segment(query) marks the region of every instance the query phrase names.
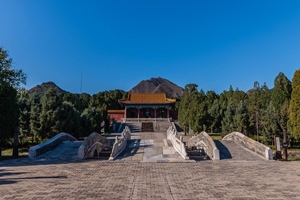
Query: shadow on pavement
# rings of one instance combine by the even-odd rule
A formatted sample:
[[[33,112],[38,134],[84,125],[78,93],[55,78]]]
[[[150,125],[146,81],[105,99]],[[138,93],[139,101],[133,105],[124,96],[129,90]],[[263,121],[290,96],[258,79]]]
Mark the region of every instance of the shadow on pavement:
[[[215,143],[220,152],[220,160],[229,159],[233,158],[232,157],[232,156],[227,147],[218,140],[214,140]]]

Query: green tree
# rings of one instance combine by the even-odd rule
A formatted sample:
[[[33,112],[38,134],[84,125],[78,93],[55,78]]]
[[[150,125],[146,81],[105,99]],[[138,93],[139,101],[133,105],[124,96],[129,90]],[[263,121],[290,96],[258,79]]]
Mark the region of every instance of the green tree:
[[[256,81],[252,90],[248,92],[249,100],[249,111],[250,117],[249,122],[250,120],[250,125],[248,126],[254,127],[256,135],[257,141],[259,140],[259,133],[261,121],[261,112],[263,108],[262,100],[262,96],[261,94],[262,92],[260,84]]]
[[[31,109],[30,102],[28,98],[21,97],[18,102],[19,104],[20,115],[19,120],[20,135],[19,138],[22,143],[24,143],[26,139],[26,138],[30,136],[30,113]]]
[[[287,124],[289,117],[289,105],[291,97],[292,87],[290,80],[282,73],[280,72],[274,81],[274,87],[272,91],[272,103],[275,109],[275,118],[281,129],[283,134],[283,143],[287,143]],[[284,155],[287,160],[287,148],[284,148]]]
[[[191,107],[196,105],[192,104],[191,103],[193,99],[195,99],[198,92],[197,89],[198,85],[194,84],[187,84],[185,87],[180,103],[179,108],[178,117],[180,125],[180,126],[184,128],[185,134],[187,131],[187,130],[190,126],[191,113],[191,109],[196,109]]]
[[[18,125],[18,121],[19,113],[17,101],[17,93],[15,89],[8,84],[1,84],[0,89],[0,141],[0,157],[2,154],[2,146],[4,146],[11,137],[12,137],[16,127]]]
[[[196,133],[198,133],[206,129],[207,125],[206,126],[207,121],[206,121],[208,113],[207,112],[207,104],[205,101],[206,96],[203,90],[201,90],[195,95],[194,95],[190,102],[189,114],[188,117],[189,121],[188,123],[190,128]]]
[[[60,129],[60,111],[62,104],[62,100],[55,90],[51,89],[44,94],[44,95],[41,99],[41,105],[42,107],[40,117],[40,127],[41,125],[40,131],[40,135],[42,139],[47,139],[52,137],[59,133]]]
[[[273,139],[274,134],[278,134],[280,133],[279,129],[275,116],[275,108],[272,103],[270,100],[268,108],[262,112],[262,124],[261,122],[262,128],[262,132],[264,137],[263,141],[265,144],[269,144],[272,143],[273,145]]]
[[[13,69],[12,64],[12,60],[9,56],[7,51],[0,47],[0,127],[0,156],[2,152],[2,147],[7,141],[10,137],[13,131],[15,134],[15,139],[14,144],[13,155],[16,156],[18,155],[18,131],[14,131],[18,125],[19,111],[17,101],[17,93],[16,89],[18,89],[21,83],[26,84],[26,74],[24,74],[22,70]]]
[[[31,132],[30,135],[32,139],[32,142],[37,142],[42,138],[40,133],[41,131],[40,114],[41,116],[42,106],[40,100],[41,100],[39,96],[37,94],[29,98],[31,107],[30,110],[30,128]]]
[[[294,137],[299,139],[300,137],[300,94],[300,69],[295,71],[292,81],[292,89],[290,105],[290,109],[288,125],[289,131]]]
[[[57,125],[56,133],[65,132],[66,132],[72,135],[77,138],[79,138],[80,130],[80,115],[79,111],[77,111],[72,103],[64,101],[60,107],[59,109]]]
[[[236,131],[238,131],[246,135],[247,135],[247,129],[249,125],[249,117],[248,106],[247,101],[244,101],[242,99],[236,108],[235,119],[234,118],[236,125]]]
[[[210,127],[212,133],[215,130],[219,130],[219,129],[221,126],[221,108],[219,104],[219,100],[217,99],[213,102],[212,106],[208,109],[208,111],[210,122]]]
[[[222,120],[222,133],[224,134],[228,134],[234,131],[236,131],[237,126],[236,123],[235,117],[236,113],[236,109],[235,105],[233,101],[229,101],[227,108],[224,114],[225,114],[223,119]]]
[[[82,136],[87,136],[93,132],[98,132],[99,134],[101,127],[101,123],[105,118],[103,115],[103,111],[99,108],[92,107],[94,108],[89,108],[85,109],[81,115],[81,120]]]

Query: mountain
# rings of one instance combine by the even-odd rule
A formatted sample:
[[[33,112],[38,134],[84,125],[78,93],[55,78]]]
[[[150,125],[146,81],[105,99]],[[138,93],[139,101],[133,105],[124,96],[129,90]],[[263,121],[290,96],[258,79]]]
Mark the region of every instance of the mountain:
[[[51,82],[45,82],[30,89],[28,92],[29,95],[32,95],[36,94],[40,96],[43,96],[44,93],[50,89],[54,89],[57,93],[66,93],[66,91],[65,91],[56,85],[55,83]]]
[[[171,97],[178,98],[182,96],[183,92],[183,88],[182,88],[168,80],[160,77],[156,78],[152,78],[149,80],[143,80],[129,91],[131,93],[166,93],[167,98],[168,97]]]

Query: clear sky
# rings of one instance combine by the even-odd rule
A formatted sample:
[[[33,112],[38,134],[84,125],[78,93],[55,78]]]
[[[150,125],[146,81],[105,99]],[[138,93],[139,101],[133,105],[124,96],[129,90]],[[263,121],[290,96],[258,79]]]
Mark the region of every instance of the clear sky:
[[[86,0],[0,0],[0,45],[7,50],[14,61],[15,68],[22,69],[28,74],[27,89],[48,81],[52,81],[65,90],[75,93],[80,93],[81,71],[83,79],[82,91],[91,94],[106,90],[121,89],[127,91],[141,81],[155,77],[163,77],[183,87],[189,83],[197,83],[200,89],[213,90],[219,93],[224,90],[228,90],[230,85],[245,91],[252,88],[255,80],[262,84],[266,82],[269,88],[273,88],[273,80],[281,71],[291,80],[295,71],[300,68],[300,0],[294,0],[190,0],[186,1],[168,0],[125,0]]]

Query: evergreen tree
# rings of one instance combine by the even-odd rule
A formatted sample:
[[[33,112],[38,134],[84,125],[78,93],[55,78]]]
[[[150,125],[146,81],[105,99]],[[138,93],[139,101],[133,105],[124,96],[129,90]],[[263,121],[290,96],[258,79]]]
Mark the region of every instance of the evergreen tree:
[[[68,102],[64,101],[66,102],[63,102],[60,108],[59,107],[58,121],[56,133],[65,132],[70,134],[77,138],[79,138],[80,130],[80,113],[77,111],[72,103]]]
[[[40,135],[42,139],[47,139],[52,137],[59,133],[61,129],[60,125],[60,110],[62,106],[62,101],[58,94],[57,94],[55,90],[51,89],[50,88],[44,95],[41,99],[41,104],[42,106],[40,118],[40,124],[41,126],[40,131]]]
[[[295,71],[292,81],[292,89],[290,105],[290,111],[288,125],[289,131],[294,137],[299,139],[300,137],[300,94],[300,69]]]
[[[80,136],[87,136],[93,132],[98,132],[99,134],[101,127],[101,122],[106,118],[104,118],[102,110],[99,108],[95,108],[89,108],[85,109],[81,115],[81,127],[82,135]]]
[[[207,125],[206,126],[207,112],[207,105],[205,101],[206,96],[203,90],[200,90],[191,100],[190,104],[189,119],[189,127],[196,133],[198,133],[206,129]]]
[[[36,143],[42,138],[40,133],[41,131],[40,114],[41,116],[42,106],[40,100],[41,100],[39,96],[37,95],[33,95],[35,96],[30,97],[30,106],[31,104],[30,113],[30,127],[31,133],[30,135],[32,139],[32,142],[36,142]]]
[[[248,125],[254,127],[257,138],[256,138],[258,142],[259,138],[259,133],[261,121],[260,122],[261,118],[262,105],[261,92],[262,94],[260,85],[257,81],[256,83],[255,81],[253,89],[249,92],[248,97],[249,95],[249,108],[248,106],[250,117],[249,122],[251,123]]]
[[[208,110],[209,117],[210,121],[210,128],[212,133],[215,130],[219,130],[219,129],[221,125],[221,113],[220,109],[221,109],[219,104],[219,100],[217,98],[213,103],[211,107]]]
[[[31,108],[30,103],[28,98],[26,98],[22,97],[24,98],[19,98],[19,105],[20,113],[19,122],[20,134],[19,138],[21,142],[25,142],[26,138],[30,136],[30,131],[31,133],[30,126],[30,114]]]
[[[274,134],[278,134],[280,133],[279,129],[275,116],[275,108],[272,103],[270,100],[268,108],[262,112],[262,124],[261,122],[262,128],[262,132],[264,137],[263,142],[267,145],[269,141],[273,142],[274,137],[273,139]]]
[[[18,131],[15,129],[18,125],[19,111],[17,101],[17,91],[16,91],[19,87],[21,83],[26,84],[26,74],[24,74],[22,70],[17,70],[12,68],[12,60],[9,56],[7,51],[0,47],[0,156],[2,152],[2,147],[7,141],[10,137],[13,131],[15,133],[14,138],[15,138],[13,150],[13,155],[18,157]]]
[[[283,143],[287,143],[287,124],[289,116],[289,105],[291,96],[292,86],[290,81],[284,74],[280,72],[274,81],[274,87],[272,91],[272,103],[275,109],[275,118],[281,129],[283,134]],[[287,150],[288,149],[284,148],[284,156],[287,160]]]
[[[198,92],[197,89],[198,85],[194,84],[187,84],[185,87],[181,100],[179,108],[178,116],[179,120],[180,126],[184,128],[185,134],[190,126],[191,116],[191,110],[195,110],[196,108],[191,107],[196,105],[195,104],[191,104],[192,100],[196,98]]]
[[[16,127],[18,124],[19,111],[17,101],[17,93],[15,89],[11,86],[9,84],[3,83],[0,86],[0,138],[0,157],[2,153],[2,146],[4,146],[11,137],[12,137]]]
[[[246,135],[247,135],[247,128],[249,125],[249,114],[248,110],[247,101],[245,101],[241,100],[236,109],[235,120],[234,118],[236,125],[236,130]]]
[[[236,123],[235,119],[236,109],[234,102],[230,100],[228,104],[227,108],[224,114],[225,114],[223,119],[222,120],[222,133],[224,134],[228,134],[234,131],[236,131],[237,126]]]

